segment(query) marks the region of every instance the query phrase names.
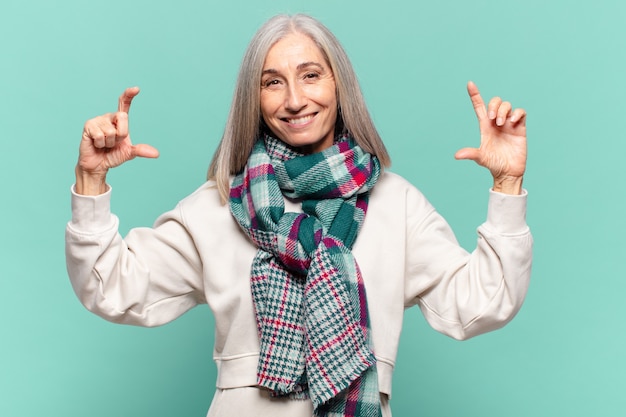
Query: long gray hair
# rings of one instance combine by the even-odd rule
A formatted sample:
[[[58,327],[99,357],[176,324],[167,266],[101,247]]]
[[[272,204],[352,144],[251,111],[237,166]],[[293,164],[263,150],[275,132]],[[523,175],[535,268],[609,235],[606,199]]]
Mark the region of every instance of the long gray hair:
[[[323,24],[308,15],[297,14],[292,16],[278,15],[267,21],[256,33],[250,42],[242,61],[235,88],[233,99],[222,139],[213,157],[208,172],[208,178],[215,181],[223,202],[228,200],[230,176],[239,173],[245,166],[254,144],[262,130],[262,119],[260,107],[260,95],[262,71],[266,56],[274,44],[291,33],[301,33],[310,37],[319,47],[332,71],[336,83],[338,104],[340,109],[337,122],[342,129],[350,133],[361,148],[378,157],[383,167],[390,166],[390,158],[369,114],[355,73],[347,55],[337,39]]]

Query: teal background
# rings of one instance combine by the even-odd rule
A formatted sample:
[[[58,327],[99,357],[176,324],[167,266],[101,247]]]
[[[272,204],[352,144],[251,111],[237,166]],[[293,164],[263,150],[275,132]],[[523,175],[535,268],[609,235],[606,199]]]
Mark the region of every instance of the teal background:
[[[203,182],[208,162],[222,132],[240,59],[249,40],[260,24],[276,13],[308,12],[323,21],[344,44],[359,75],[371,113],[390,150],[395,170],[421,189],[453,227],[463,247],[474,249],[475,229],[485,218],[489,173],[470,162],[452,159],[457,148],[478,145],[477,123],[465,91],[465,82],[474,79],[486,99],[497,94],[528,110],[529,156],[525,185],[530,192],[528,220],[536,239],[533,278],[526,302],[518,316],[504,329],[460,343],[431,330],[417,309],[407,311],[394,381],[394,416],[623,416],[626,411],[626,327],[623,308],[626,293],[624,170],[626,3],[619,1],[381,1],[266,1],[218,2],[183,0],[172,2],[137,1],[3,0],[0,6],[0,176],[2,180],[0,276],[0,416],[205,416],[212,397],[215,375],[212,359],[212,318],[206,305],[195,309],[171,324],[153,330],[111,324],[86,311],[75,298],[65,271],[63,234],[70,215],[69,194],[82,126],[86,119],[116,109],[117,98],[126,86],[139,85],[143,90],[132,105],[131,128],[134,142],[150,143],[162,151],[159,160],[137,160],[113,171],[108,178],[114,189],[113,211],[120,216],[123,233],[133,226],[146,226]]]

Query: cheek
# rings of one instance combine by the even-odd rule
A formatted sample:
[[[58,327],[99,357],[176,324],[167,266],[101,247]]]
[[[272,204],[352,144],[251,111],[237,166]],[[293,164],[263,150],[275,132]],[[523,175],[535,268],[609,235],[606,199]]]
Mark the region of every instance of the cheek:
[[[327,109],[328,113],[332,118],[336,118],[337,114],[338,104],[334,91],[329,93],[324,97],[324,102]]]
[[[327,107],[335,109],[337,108],[337,104],[336,91],[334,83],[330,86],[329,86],[323,90],[323,96],[321,99],[326,103]]]
[[[263,119],[267,122],[271,117],[275,110],[276,104],[274,99],[271,95],[261,93],[260,108]]]

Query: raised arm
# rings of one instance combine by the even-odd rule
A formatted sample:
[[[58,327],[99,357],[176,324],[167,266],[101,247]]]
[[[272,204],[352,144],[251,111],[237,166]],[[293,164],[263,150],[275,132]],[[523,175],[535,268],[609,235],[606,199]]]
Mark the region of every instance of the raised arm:
[[[152,228],[134,228],[123,239],[118,230],[119,221],[110,211],[111,190],[106,184],[107,171],[136,157],[156,158],[159,152],[150,145],[133,145],[130,139],[128,124],[128,114],[133,98],[140,92],[136,86],[125,90],[120,97],[117,112],[104,114],[87,121],[84,126],[76,172],[76,185],[72,194],[72,218],[66,229],[66,260],[69,276],[77,296],[89,310],[110,321],[143,326],[156,326],[174,319],[197,304],[204,302],[201,259],[184,219],[181,206],[161,216]]]

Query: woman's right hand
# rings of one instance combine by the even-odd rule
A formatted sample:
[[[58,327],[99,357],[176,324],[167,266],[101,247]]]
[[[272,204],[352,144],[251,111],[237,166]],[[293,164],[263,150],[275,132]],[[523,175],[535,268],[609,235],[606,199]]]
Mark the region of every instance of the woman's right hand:
[[[85,123],[79,150],[79,157],[76,169],[76,186],[75,190],[78,194],[91,195],[101,194],[106,191],[106,175],[109,169],[120,165],[136,157],[155,158],[159,156],[158,150],[149,145],[143,144],[133,145],[130,139],[128,124],[128,114],[132,100],[139,92],[139,87],[132,87],[126,89],[119,98],[117,112],[102,115],[89,120]]]

